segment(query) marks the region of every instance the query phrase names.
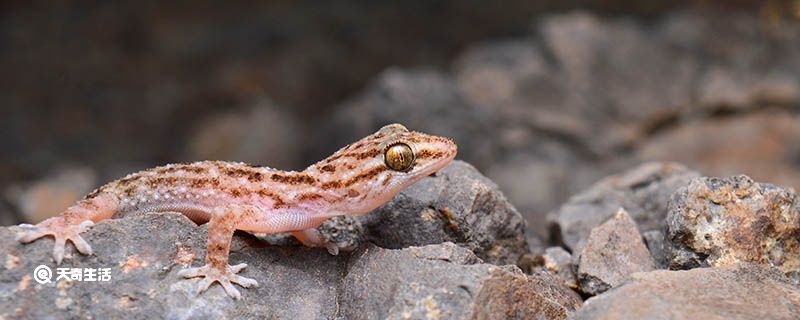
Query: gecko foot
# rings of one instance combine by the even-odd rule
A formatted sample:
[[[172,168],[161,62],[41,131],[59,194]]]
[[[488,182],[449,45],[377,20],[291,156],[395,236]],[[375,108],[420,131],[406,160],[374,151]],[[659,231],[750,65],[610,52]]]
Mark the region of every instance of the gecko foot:
[[[199,283],[199,289],[198,293],[202,293],[215,281],[220,283],[228,295],[235,299],[239,299],[241,296],[240,292],[231,284],[234,283],[246,288],[258,286],[258,282],[256,280],[236,275],[240,271],[245,268],[248,264],[242,263],[234,266],[227,265],[226,270],[222,271],[212,265],[208,264],[198,268],[189,268],[179,271],[177,275],[185,278],[204,277]]]
[[[61,263],[63,259],[65,251],[66,241],[71,241],[77,250],[84,255],[91,255],[92,251],[91,247],[79,234],[87,230],[95,224],[90,220],[86,220],[79,224],[68,224],[62,216],[56,216],[48,219],[36,225],[24,224],[18,225],[21,229],[16,236],[16,240],[22,243],[28,243],[40,238],[50,235],[54,237],[55,241],[53,252],[53,256],[57,264]]]

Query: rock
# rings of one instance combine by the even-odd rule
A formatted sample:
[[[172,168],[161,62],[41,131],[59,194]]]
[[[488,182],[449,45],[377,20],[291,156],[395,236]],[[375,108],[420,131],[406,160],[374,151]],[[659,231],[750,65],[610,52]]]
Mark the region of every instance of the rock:
[[[492,181],[483,176],[472,166],[462,161],[456,161],[438,172],[434,176],[423,179],[400,193],[387,203],[368,214],[356,218],[362,225],[365,234],[359,236],[384,248],[400,248],[447,242],[453,242],[471,249],[479,257],[488,263],[497,264],[515,264],[521,256],[529,251],[525,233],[525,221],[516,209],[507,200]]]
[[[98,223],[83,236],[93,245],[94,255],[82,256],[69,246],[66,260],[58,267],[75,268],[110,268],[110,282],[77,281],[62,279],[41,285],[32,279],[32,272],[40,264],[55,269],[51,257],[53,241],[49,238],[23,246],[14,240],[14,228],[0,227],[0,253],[5,261],[0,272],[0,314],[3,318],[121,318],[140,315],[149,317],[177,319],[192,318],[235,319],[244,318],[354,319],[367,318],[371,311],[400,319],[408,313],[418,316],[478,315],[487,319],[544,317],[563,318],[573,313],[581,304],[579,297],[553,277],[542,272],[527,276],[514,266],[501,267],[485,264],[469,250],[451,243],[392,250],[368,245],[352,254],[329,255],[324,249],[295,246],[267,246],[244,232],[233,237],[231,263],[248,263],[242,275],[256,279],[261,286],[242,290],[243,300],[233,300],[216,284],[200,295],[196,293],[197,280],[183,280],[176,273],[188,266],[198,266],[204,263],[207,230],[205,225],[197,226],[179,213],[133,215]],[[364,305],[373,306],[368,310],[361,310]]]
[[[670,268],[692,268],[702,266],[723,266],[746,262],[772,265],[785,272],[800,272],[800,200],[793,189],[779,187],[771,184],[755,182],[747,176],[740,175],[726,178],[705,177],[694,179],[686,186],[678,190],[671,199],[667,219],[667,234],[670,245]]]
[[[55,280],[56,268],[51,258],[53,242],[50,238],[23,245],[14,240],[13,228],[0,228],[0,251],[7,262],[0,275],[0,312],[4,318],[46,318],[63,319],[87,317],[94,318],[123,318],[136,314],[159,318],[213,318],[217,319],[260,318],[286,318],[325,319],[334,317],[337,303],[337,285],[341,277],[342,257],[335,257],[322,250],[298,247],[264,246],[252,237],[235,236],[232,245],[231,263],[247,263],[248,267],[240,274],[257,279],[260,287],[240,290],[244,298],[237,302],[227,296],[220,285],[214,285],[198,296],[196,292],[197,280],[185,281],[177,276],[178,271],[189,266],[201,266],[205,261],[207,227],[197,225],[178,213],[148,214],[104,221],[97,224],[83,236],[93,247],[94,255],[88,256],[80,255],[69,245],[66,260],[58,267],[77,268],[111,268],[110,282],[98,282]],[[39,284],[30,277],[37,265],[45,265],[53,269],[53,283]]]
[[[592,230],[583,249],[576,257],[578,286],[582,292],[591,295],[596,295],[618,286],[632,274],[636,272],[645,272],[655,269],[655,264],[638,231],[635,223],[624,209],[619,209],[613,218]]]
[[[680,187],[699,174],[677,163],[661,162],[653,162],[639,165],[625,172],[607,177],[595,184],[587,190],[576,195],[554,212],[549,215],[548,219],[565,245],[574,252],[580,251],[579,244],[585,241],[592,229],[611,217],[620,208],[624,208],[636,222],[640,231],[659,230],[664,228],[664,218],[667,213],[667,205],[671,194]]]
[[[658,269],[665,269],[669,267],[669,253],[668,249],[666,245],[666,241],[665,236],[663,232],[659,230],[651,230],[643,233],[642,235],[654,261]]]
[[[557,275],[563,280],[564,284],[573,289],[578,288],[576,277],[574,271],[574,267],[572,255],[561,247],[551,247],[546,249],[544,254],[541,257],[541,264],[544,269]]]
[[[800,311],[800,287],[772,267],[758,265],[742,265],[718,268],[701,268],[684,271],[669,271],[663,270],[634,274],[630,281],[604,294],[588,299],[572,319],[740,319],[796,319]]]
[[[452,258],[447,256],[470,256],[469,251],[454,245],[434,245],[418,248],[408,248],[400,250],[388,250],[370,246],[354,253],[347,266],[348,272],[343,281],[343,292],[340,298],[340,316],[346,319],[563,319],[572,314],[581,304],[580,298],[573,292],[561,284],[555,276],[539,272],[527,276],[514,266],[499,267],[486,264],[475,264],[473,259]],[[435,255],[431,256],[431,251],[436,251]]]
[[[592,120],[596,133],[600,127],[612,129],[599,135],[617,135],[613,139],[624,138],[627,123],[634,125],[678,110],[683,106],[690,104],[692,95],[692,81],[696,76],[699,67],[697,59],[685,51],[668,45],[656,36],[629,20],[623,19],[605,20],[584,12],[575,12],[566,14],[549,16],[541,20],[540,30],[545,44],[552,53],[563,73],[566,86],[571,89],[567,97],[567,110],[574,110],[580,117]]]

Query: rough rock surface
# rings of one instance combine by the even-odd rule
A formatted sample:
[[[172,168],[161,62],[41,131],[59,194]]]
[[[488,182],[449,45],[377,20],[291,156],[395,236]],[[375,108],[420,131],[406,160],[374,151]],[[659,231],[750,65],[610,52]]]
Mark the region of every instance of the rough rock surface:
[[[241,275],[255,279],[261,284],[258,288],[242,289],[243,299],[235,302],[216,284],[200,295],[195,292],[197,280],[181,280],[176,273],[188,265],[201,266],[205,257],[206,226],[198,226],[178,213],[138,215],[100,222],[84,236],[93,246],[95,254],[89,257],[78,254],[70,247],[66,260],[60,267],[111,268],[111,282],[74,281],[63,279],[40,285],[32,279],[32,270],[41,263],[55,269],[51,257],[53,241],[49,239],[22,246],[15,241],[13,228],[0,228],[0,251],[5,262],[0,273],[0,313],[3,318],[120,318],[136,315],[174,319],[200,318],[223,319],[253,318],[312,319],[328,319],[340,317],[348,319],[368,318],[370,312],[377,312],[389,318],[402,318],[407,315],[464,318],[479,314],[487,319],[502,319],[509,315],[522,319],[534,317],[563,318],[573,313],[582,303],[576,294],[549,275],[541,273],[526,276],[513,266],[500,267],[483,263],[471,251],[451,243],[392,250],[369,245],[352,254],[330,255],[324,250],[292,246],[269,246],[244,233],[235,235],[232,247],[231,262],[249,264]],[[360,309],[369,304],[370,310]]]
[[[573,289],[577,289],[577,283],[574,271],[574,267],[572,255],[561,247],[551,247],[546,249],[544,254],[541,257],[541,265],[544,269],[557,275],[558,275],[567,286]]]
[[[592,230],[582,251],[576,256],[578,286],[582,292],[591,295],[597,295],[619,285],[635,272],[645,272],[655,269],[655,265],[650,253],[644,243],[635,223],[624,210],[620,209],[612,218]]]
[[[633,274],[632,280],[604,294],[588,299],[572,319],[706,319],[796,319],[800,312],[800,286],[772,267],[760,265],[741,265],[717,268],[699,268],[686,271],[669,271],[663,270]]]
[[[619,208],[624,208],[636,222],[640,231],[658,230],[663,229],[669,198],[673,192],[699,174],[679,164],[663,162],[652,162],[643,164],[622,173],[607,177],[595,184],[587,190],[576,195],[550,215],[549,219],[560,232],[555,236],[560,236],[564,244],[574,252],[579,251],[581,244],[585,242],[591,230],[613,216]]]
[[[475,264],[475,258],[464,260],[463,255],[469,255],[469,251],[453,245],[444,248],[440,245],[394,250],[386,250],[371,246],[355,252],[349,262],[347,274],[344,278],[340,317],[347,319],[562,319],[574,313],[581,303],[580,297],[559,282],[557,277],[540,271],[526,276],[517,267],[511,266],[500,267],[486,264]]]
[[[740,175],[727,178],[706,177],[695,179],[675,193],[670,203],[667,221],[671,263],[671,268],[692,268],[700,266],[722,266],[745,262],[774,265],[784,272],[800,272],[800,200],[793,189],[782,188],[771,184],[755,182],[747,176]]]
[[[385,248],[399,248],[446,242],[453,242],[473,250],[477,256],[491,264],[515,264],[522,255],[528,252],[525,234],[525,220],[502,194],[494,183],[482,175],[470,165],[459,160],[455,162],[436,173],[434,177],[423,179],[400,193],[385,205],[364,216],[356,217],[364,230],[363,238]]]
[[[214,285],[198,296],[196,292],[197,280],[184,281],[176,275],[178,271],[189,266],[200,266],[204,263],[207,226],[198,226],[178,213],[148,214],[100,222],[83,236],[93,247],[94,255],[82,256],[69,245],[65,261],[58,267],[89,268],[111,268],[110,282],[96,282],[56,280],[56,267],[51,257],[53,241],[48,238],[24,246],[15,241],[13,228],[0,228],[0,250],[7,263],[0,275],[1,292],[0,311],[5,318],[122,318],[134,314],[173,319],[206,318],[223,319],[246,318],[290,318],[321,319],[334,317],[336,302],[336,284],[342,276],[338,273],[344,261],[321,250],[278,246],[258,246],[259,242],[250,236],[235,236],[232,244],[231,263],[245,262],[249,265],[241,274],[255,279],[261,284],[258,288],[242,289],[243,301],[258,301],[258,303],[239,303],[228,297],[219,285]],[[40,284],[32,279],[32,272],[37,265],[46,265],[53,269],[53,283]]]

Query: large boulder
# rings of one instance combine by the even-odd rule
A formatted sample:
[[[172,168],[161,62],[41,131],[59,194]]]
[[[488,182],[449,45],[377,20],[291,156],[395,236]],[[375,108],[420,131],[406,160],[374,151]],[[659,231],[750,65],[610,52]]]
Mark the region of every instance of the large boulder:
[[[785,272],[800,272],[800,199],[792,188],[782,188],[771,184],[755,182],[747,176],[740,175],[727,178],[704,177],[695,179],[674,194],[670,204],[667,218],[668,236],[670,247],[670,263],[672,268],[691,268],[701,266],[722,266],[745,262],[774,265]]]

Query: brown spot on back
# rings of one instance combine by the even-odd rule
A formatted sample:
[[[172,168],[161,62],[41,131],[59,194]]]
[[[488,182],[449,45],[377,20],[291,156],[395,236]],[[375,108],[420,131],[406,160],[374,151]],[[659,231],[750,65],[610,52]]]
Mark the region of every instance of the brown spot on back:
[[[313,201],[318,200],[323,198],[320,194],[314,193],[302,193],[304,194],[300,194],[297,198],[298,201]]]
[[[288,205],[285,202],[281,197],[274,193],[268,191],[264,189],[260,189],[256,191],[259,196],[264,197],[268,197],[272,199],[273,201],[273,205],[276,207],[284,207]]]
[[[285,175],[281,175],[276,173],[271,175],[271,179],[276,182],[294,185],[299,184],[312,184],[316,182],[315,178],[307,174],[301,173],[293,173]]]
[[[326,190],[333,189],[337,189],[342,187],[342,185],[341,181],[337,181],[332,181],[324,183],[321,186],[322,189]]]
[[[353,189],[349,189],[347,195],[349,197],[353,198],[359,196],[360,194],[357,190]]]
[[[257,172],[253,172],[249,173],[247,177],[250,182],[259,182],[263,180],[263,178],[264,178],[262,173],[255,171]]]
[[[234,188],[227,190],[226,190],[231,196],[236,197],[240,197],[248,195],[250,195],[253,191],[245,188],[239,187],[238,188]]]
[[[336,167],[332,165],[328,164],[326,165],[321,167],[320,170],[320,171],[325,172],[331,172],[331,173],[336,171]]]

